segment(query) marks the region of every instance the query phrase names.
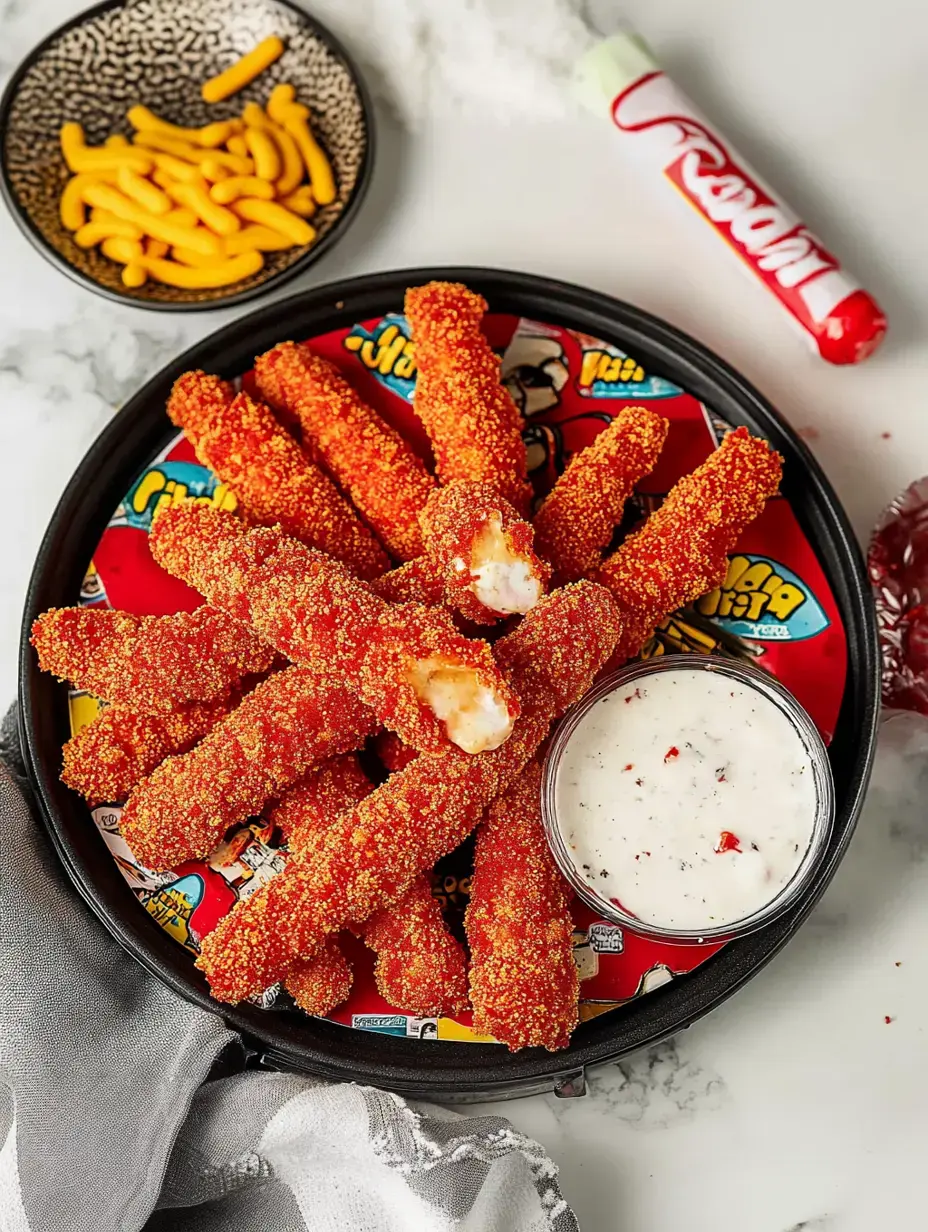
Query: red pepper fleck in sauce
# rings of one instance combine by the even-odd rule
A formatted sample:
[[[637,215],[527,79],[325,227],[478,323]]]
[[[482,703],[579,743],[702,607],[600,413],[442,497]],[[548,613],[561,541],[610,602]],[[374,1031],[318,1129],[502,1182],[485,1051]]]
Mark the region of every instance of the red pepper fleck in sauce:
[[[633,763],[628,763],[623,767],[623,772],[627,772],[633,770]]]
[[[679,748],[676,746],[671,746],[668,750],[664,757],[664,761],[665,763],[679,756]]]
[[[715,853],[721,854],[730,851],[741,852],[740,841],[736,835],[729,831],[723,830],[720,834],[719,838],[714,848]]]
[[[884,1023],[888,1025],[894,1021],[893,1017],[887,1014],[884,1018]]]

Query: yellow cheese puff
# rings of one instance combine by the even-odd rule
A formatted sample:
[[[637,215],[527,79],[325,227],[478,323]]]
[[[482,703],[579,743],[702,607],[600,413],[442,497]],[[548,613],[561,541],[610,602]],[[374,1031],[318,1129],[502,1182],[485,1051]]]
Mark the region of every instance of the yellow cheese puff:
[[[112,216],[111,220],[92,220],[84,224],[74,235],[75,242],[82,248],[90,248],[99,244],[105,239],[115,237],[141,241],[143,232],[136,224]]]
[[[140,262],[133,261],[126,264],[122,270],[121,279],[124,285],[129,288],[135,289],[144,285],[147,280],[147,271],[144,265]]]
[[[336,185],[329,160],[314,136],[306,119],[298,114],[291,104],[283,109],[283,127],[294,139],[306,166],[315,200],[321,207],[330,204],[336,199]]]
[[[290,239],[294,245],[307,245],[312,243],[316,236],[315,230],[307,222],[278,203],[258,200],[251,198],[242,198],[229,207],[242,219],[269,227]]]
[[[224,249],[227,255],[232,256],[247,251],[256,250],[268,252],[285,250],[295,246],[291,240],[277,231],[265,226],[257,225],[249,225],[224,240]]]
[[[224,167],[214,160],[210,159],[205,161],[200,168],[202,177],[212,183],[216,183],[229,177],[231,173]]]
[[[260,179],[254,175],[249,177],[230,177],[218,183],[213,184],[209,191],[211,199],[221,205],[226,205],[244,196],[248,196],[266,200],[273,200],[275,196],[275,187],[268,179]]]
[[[117,174],[117,186],[124,194],[137,202],[152,214],[167,214],[171,208],[171,200],[163,190],[149,180],[137,174],[127,167],[121,167]]]
[[[272,36],[265,39],[249,52],[222,73],[204,83],[201,89],[202,99],[209,104],[219,102],[241,90],[280,57],[284,50],[284,44],[278,36]]]
[[[163,241],[147,237],[144,242],[143,246],[144,254],[151,257],[166,257],[170,251],[170,247]]]
[[[157,183],[157,175],[159,171],[165,173],[173,179],[185,182],[198,182],[201,177],[201,172],[198,164],[191,163],[164,152],[157,152],[152,155],[155,166],[155,172],[153,177]]]
[[[193,228],[197,227],[199,221],[195,213],[187,207],[176,206],[169,214],[165,216],[165,220],[184,228]]]
[[[123,148],[92,148],[86,146],[82,126],[74,122],[64,124],[60,131],[60,141],[62,152],[68,167],[74,173],[101,171],[116,171],[122,166],[127,165],[141,174],[147,174],[152,168],[151,156],[130,146]]]
[[[116,148],[128,148],[130,144],[127,137],[122,134],[116,133],[107,137],[104,142],[104,146],[111,149]]]
[[[193,211],[206,226],[220,236],[228,235],[240,229],[241,224],[239,218],[224,206],[216,203],[210,196],[205,187],[198,185],[178,184],[167,190],[175,201]]]
[[[316,205],[311,188],[306,184],[281,199],[281,204],[299,216],[305,218],[311,217],[316,212]]]
[[[259,104],[252,102],[247,104],[243,110],[243,119],[248,127],[260,130],[270,135],[278,150],[282,166],[276,185],[277,196],[286,196],[299,186],[304,176],[304,168],[303,161],[294,139],[280,124],[269,118]],[[288,102],[293,87],[281,87],[288,92]]]
[[[295,101],[296,93],[294,85],[284,83],[275,87],[271,92],[266,105],[266,112],[275,123],[282,124],[285,110],[289,107],[297,108],[297,113],[308,119],[309,109]]]
[[[281,159],[277,147],[269,135],[260,129],[250,127],[246,127],[244,134],[244,139],[255,165],[255,174],[260,178],[270,181],[276,180],[282,172]]]
[[[238,282],[255,274],[263,267],[264,257],[259,251],[250,251],[211,265],[196,267],[183,265],[167,259],[143,258],[144,267],[150,276],[168,285],[186,289],[201,289],[222,287]]]
[[[220,150],[199,148],[191,143],[170,137],[158,132],[139,131],[134,136],[135,145],[168,154],[199,166],[208,161],[214,161],[235,174],[250,174],[253,170],[252,160]]]
[[[243,136],[239,134],[234,134],[229,138],[225,144],[228,151],[239,156],[244,157],[248,157],[248,149]]]
[[[101,244],[101,251],[109,258],[124,264],[141,260],[143,255],[142,241],[123,237],[105,237]]]
[[[159,132],[167,136],[191,142],[196,145],[209,148],[223,145],[234,130],[232,124],[227,121],[218,121],[202,127],[194,128],[176,125],[162,119],[145,106],[138,105],[131,108],[127,114],[127,119],[137,131]]]
[[[67,230],[76,231],[82,227],[86,220],[83,194],[86,187],[91,184],[104,183],[103,175],[92,173],[80,173],[69,179],[62,192],[59,202],[59,216],[62,224]]]
[[[138,225],[144,234],[172,245],[189,246],[207,254],[221,251],[221,242],[219,238],[199,228],[182,227],[164,217],[150,214],[137,204],[110,186],[101,184],[91,184],[84,190],[84,200],[88,204],[108,210],[120,217]]]

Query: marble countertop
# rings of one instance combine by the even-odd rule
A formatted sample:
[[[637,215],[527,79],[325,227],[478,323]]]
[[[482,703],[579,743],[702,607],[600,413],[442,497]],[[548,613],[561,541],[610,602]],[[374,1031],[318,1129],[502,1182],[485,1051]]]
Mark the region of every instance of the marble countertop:
[[[677,78],[879,297],[891,320],[890,338],[881,352],[859,369],[832,368],[803,348],[775,305],[683,212],[664,211],[652,184],[632,174],[605,129],[569,111],[440,104],[423,92],[414,111],[391,96],[390,68],[374,26],[378,0],[347,6],[325,0],[315,7],[370,68],[380,111],[380,158],[370,195],[348,237],[302,279],[303,286],[366,271],[432,263],[485,264],[553,275],[629,299],[696,336],[745,373],[802,432],[840,493],[863,540],[884,503],[928,467],[923,387],[928,385],[928,240],[923,122],[928,110],[928,17],[911,0],[883,0],[878,17],[860,0],[782,0],[775,9],[734,0],[708,0],[696,8],[682,0],[536,0],[551,19],[572,15],[608,31],[621,18],[644,34]],[[928,828],[922,804],[928,784],[928,726],[903,717],[884,724],[874,779],[857,837],[824,902],[786,951],[733,1000],[673,1041],[592,1075],[586,1099],[531,1098],[496,1107],[545,1144],[562,1169],[563,1190],[587,1232],[839,1232],[924,1226],[921,1171],[928,1142],[928,951]],[[35,253],[4,211],[0,216],[4,293],[0,299],[0,520],[7,529],[0,589],[0,686],[13,697],[20,608],[33,559],[56,499],[87,446],[124,399],[173,354],[230,319],[231,311],[175,318],[112,305],[71,284]],[[68,0],[0,0],[0,78],[33,44],[78,7]],[[463,28],[492,4],[447,0],[460,9]],[[429,4],[383,4],[411,23]],[[525,9],[525,0],[501,0],[496,11]]]

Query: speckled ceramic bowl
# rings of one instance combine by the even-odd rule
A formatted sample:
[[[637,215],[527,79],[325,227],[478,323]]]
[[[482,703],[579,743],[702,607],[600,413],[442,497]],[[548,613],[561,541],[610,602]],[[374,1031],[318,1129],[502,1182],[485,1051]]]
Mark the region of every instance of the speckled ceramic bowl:
[[[326,251],[345,230],[362,199],[373,164],[372,112],[366,90],[347,54],[328,31],[286,0],[108,0],[66,23],[35,48],[13,75],[0,102],[0,189],[17,222],[37,249],[69,277],[112,299],[161,310],[199,310],[244,302],[296,275]],[[314,129],[331,158],[338,185],[337,200],[312,218],[319,237],[311,247],[266,254],[264,269],[244,282],[218,289],[182,290],[150,281],[137,290],[123,286],[120,268],[95,249],[81,250],[59,220],[57,203],[69,174],[59,147],[59,129],[68,120],[82,123],[89,143],[97,144],[113,132],[132,133],[125,117],[129,107],[140,102],[169,120],[190,127],[239,114],[245,101],[264,102],[273,85],[285,81],[295,84],[298,99],[310,106]],[[287,44],[283,56],[248,87],[223,103],[206,105],[199,96],[202,82],[223,70],[269,34],[279,34]]]

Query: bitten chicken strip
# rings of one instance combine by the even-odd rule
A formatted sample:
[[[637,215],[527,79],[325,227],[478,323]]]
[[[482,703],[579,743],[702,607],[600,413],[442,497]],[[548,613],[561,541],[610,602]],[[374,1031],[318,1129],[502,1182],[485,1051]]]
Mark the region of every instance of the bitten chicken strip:
[[[555,716],[583,695],[617,643],[622,626],[608,592],[593,583],[581,582],[545,597],[496,648],[497,657],[522,699],[522,711],[510,740],[494,751],[471,757],[453,750],[439,759],[422,755],[336,822],[309,859],[298,857],[247,901],[240,902],[206,939],[198,962],[218,999],[235,1002],[271,985],[302,958],[313,955],[328,934],[350,923],[364,923],[377,909],[397,901],[413,880],[466,838],[492,800],[509,787],[540,746]]]
[[[290,660],[352,688],[386,726],[421,751],[443,751],[455,746],[473,753],[498,746],[508,738],[519,705],[484,642],[466,639],[456,630],[449,612],[412,605],[391,606],[331,559],[283,535],[278,529],[247,528],[233,515],[189,502],[163,509],[155,518],[149,542],[157,562],[207,596],[210,602],[248,623]]]
[[[232,384],[198,370],[183,374],[175,384],[167,405],[168,416],[183,430],[201,462],[232,487],[247,520],[260,525],[280,525],[287,534],[338,559],[362,578],[373,578],[390,566],[385,552],[328,477],[313,462],[267,408],[244,392],[236,395]]]
[[[255,360],[256,379],[262,396],[272,405],[297,418],[323,462],[394,557],[404,561],[418,556],[423,549],[418,517],[436,482],[405,440],[368,406],[332,363],[300,344],[285,341]]]
[[[527,477],[526,451],[521,437],[522,417],[500,379],[500,361],[483,335],[481,324],[488,303],[461,283],[432,282],[406,291],[405,308],[414,343],[417,368],[414,408],[429,436],[433,448],[437,472],[443,483],[458,479],[491,483],[521,516],[527,516],[531,505],[531,490]]]

